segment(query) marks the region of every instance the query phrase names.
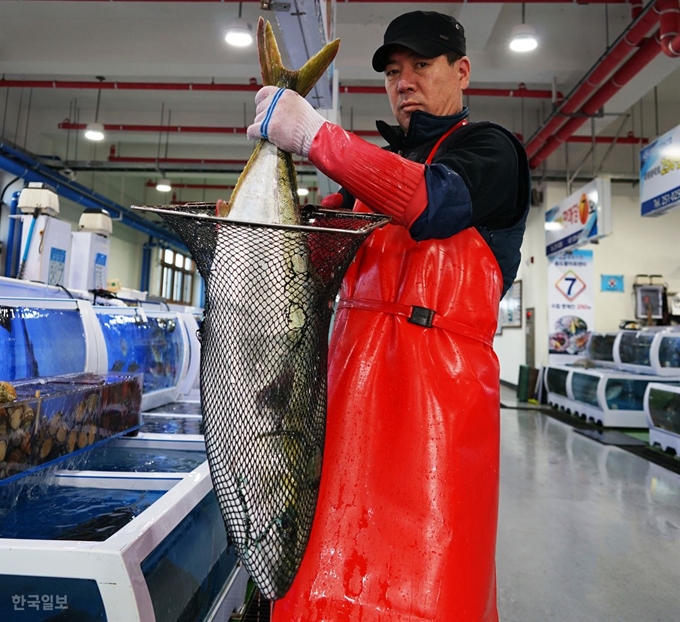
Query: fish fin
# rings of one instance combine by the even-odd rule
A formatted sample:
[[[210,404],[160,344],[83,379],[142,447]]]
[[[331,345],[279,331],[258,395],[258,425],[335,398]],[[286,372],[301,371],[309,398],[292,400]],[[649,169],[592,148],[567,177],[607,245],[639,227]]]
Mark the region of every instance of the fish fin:
[[[304,97],[310,92],[313,87],[333,61],[338,51],[340,43],[340,39],[337,39],[327,44],[318,52],[308,60],[298,72],[297,87],[296,89],[299,94]]]
[[[257,31],[258,49],[263,85],[273,85],[294,90],[304,97],[321,77],[336,56],[340,43],[339,38],[328,44],[308,60],[300,70],[291,70],[284,67],[278,45],[274,36],[271,24],[260,16]]]

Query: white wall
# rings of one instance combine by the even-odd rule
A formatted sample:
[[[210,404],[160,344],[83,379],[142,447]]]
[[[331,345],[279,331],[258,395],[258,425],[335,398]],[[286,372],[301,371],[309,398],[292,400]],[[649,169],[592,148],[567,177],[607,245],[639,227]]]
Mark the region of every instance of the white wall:
[[[141,271],[143,250],[143,244],[148,240],[148,236],[123,225],[114,223],[114,234],[111,238],[111,245],[108,275],[109,279],[118,279],[122,287],[138,290],[140,286]]]
[[[138,290],[140,283],[142,256],[142,246],[147,241],[148,236],[118,223],[114,222],[109,261],[109,278],[120,278],[122,286]],[[73,231],[77,230],[78,222],[84,209],[82,206],[63,198],[59,196],[60,211],[59,218],[70,223]],[[11,185],[5,193],[4,198],[5,203],[0,214],[0,239],[4,243],[7,238],[7,234],[9,209],[8,205],[14,192],[21,189],[24,184],[22,179]],[[6,187],[15,177],[0,170],[0,191]],[[5,245],[0,254],[0,274],[4,275],[5,259]]]
[[[612,235],[584,248],[593,250],[595,324],[594,329],[599,332],[615,331],[623,319],[634,319],[633,283],[636,274],[661,274],[672,293],[680,290],[680,209],[656,218],[644,218],[640,216],[639,189],[628,184],[612,183]],[[517,278],[522,280],[523,298],[523,311],[530,307],[535,308],[536,366],[546,365],[548,361],[547,259],[545,255],[544,220],[545,211],[568,196],[565,184],[551,183],[544,187],[544,205],[539,208],[531,208],[522,251],[522,260]],[[504,329],[502,335],[495,337],[494,346],[501,363],[501,379],[516,385],[520,366],[525,364],[525,318],[521,329]],[[600,292],[600,274],[624,274],[625,293]]]

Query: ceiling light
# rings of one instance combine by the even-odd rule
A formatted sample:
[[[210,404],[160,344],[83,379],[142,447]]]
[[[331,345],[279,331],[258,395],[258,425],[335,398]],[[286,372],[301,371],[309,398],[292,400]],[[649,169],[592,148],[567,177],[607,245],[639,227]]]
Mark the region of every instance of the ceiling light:
[[[246,20],[239,18],[230,21],[226,31],[225,41],[229,44],[238,47],[245,47],[251,45],[253,38],[251,25]]]
[[[527,52],[536,49],[538,44],[536,36],[536,32],[534,27],[528,24],[521,24],[513,27],[510,43],[510,49],[516,52]]]
[[[297,193],[300,197],[306,196],[309,194],[309,190],[306,188],[298,188]]]
[[[245,47],[251,45],[253,41],[252,30],[251,24],[242,18],[242,2],[239,2],[239,7],[238,18],[230,20],[227,25],[227,30],[225,39],[228,44],[238,47]]]
[[[100,123],[90,123],[86,125],[84,137],[88,139],[94,141],[100,141],[104,139],[104,125]]]
[[[101,141],[105,138],[104,131],[104,124],[98,123],[98,119],[101,96],[101,85],[98,91],[94,122],[87,124],[84,135],[88,139],[94,141]],[[96,76],[96,79],[101,83],[105,78],[102,76]]]
[[[171,192],[172,188],[170,180],[166,178],[160,178],[157,182],[156,187],[157,191],[162,192]]]
[[[521,24],[514,27],[512,31],[509,46],[512,51],[519,52],[527,52],[536,49],[538,42],[536,36],[536,32],[534,27],[525,23],[525,4],[522,2],[521,13]]]

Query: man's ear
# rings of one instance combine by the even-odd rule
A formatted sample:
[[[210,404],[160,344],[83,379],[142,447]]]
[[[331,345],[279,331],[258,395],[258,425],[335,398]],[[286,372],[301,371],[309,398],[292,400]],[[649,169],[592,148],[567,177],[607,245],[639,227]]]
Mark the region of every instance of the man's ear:
[[[470,60],[467,56],[463,56],[457,63],[457,68],[460,85],[461,89],[465,90],[469,86],[471,71],[471,65]]]

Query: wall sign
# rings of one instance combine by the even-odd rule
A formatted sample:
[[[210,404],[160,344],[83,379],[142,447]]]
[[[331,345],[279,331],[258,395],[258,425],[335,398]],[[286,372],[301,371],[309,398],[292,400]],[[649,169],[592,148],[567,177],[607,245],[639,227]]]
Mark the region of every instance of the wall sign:
[[[661,136],[640,151],[640,192],[641,216],[658,216],[670,210],[680,206],[680,125]]]
[[[553,257],[548,265],[548,315],[549,361],[553,364],[569,362],[584,356],[588,341],[594,325],[593,284],[593,253],[589,250],[578,250]]]
[[[558,205],[547,211],[545,217],[546,255],[550,257],[568,250],[573,249],[610,234],[612,229],[611,224],[611,183],[609,177],[598,177],[575,192],[565,199]]]

